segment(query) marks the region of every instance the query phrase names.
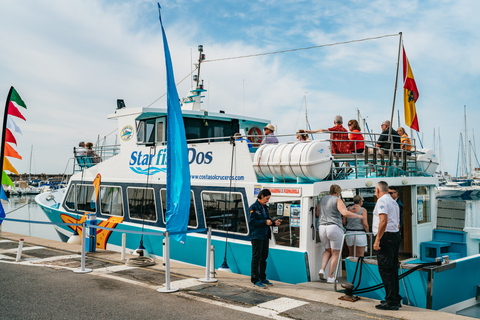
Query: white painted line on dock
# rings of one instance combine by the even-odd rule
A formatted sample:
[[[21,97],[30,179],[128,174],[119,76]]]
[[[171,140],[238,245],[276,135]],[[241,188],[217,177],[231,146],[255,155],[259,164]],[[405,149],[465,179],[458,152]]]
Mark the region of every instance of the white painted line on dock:
[[[210,304],[239,311],[256,315],[261,316],[272,319],[285,320],[291,320],[291,318],[280,316],[277,312],[263,308],[255,307],[248,307],[250,308],[230,304],[223,302],[200,297],[191,295],[183,292],[176,292],[175,295],[183,296],[183,297],[201,302]]]
[[[33,246],[29,247],[24,247],[22,248],[22,252],[25,251],[36,250],[41,249],[45,249],[44,247],[38,246]],[[0,250],[1,253],[16,253],[18,250],[18,248],[12,248],[10,249]]]
[[[257,307],[273,310],[279,313],[302,306],[306,304],[308,304],[308,302],[293,299],[285,297],[282,297],[277,299],[265,302],[257,305]]]
[[[123,265],[115,265],[117,266],[112,266],[101,268],[96,269],[92,270],[95,272],[102,273],[112,273],[121,271],[126,270],[132,269],[136,269],[139,267],[135,267]]]
[[[11,240],[0,240],[0,243],[10,243],[14,241]]]
[[[92,275],[94,275],[115,280],[121,281],[134,285],[136,285],[155,290],[158,288],[158,285],[152,285],[138,281],[116,276],[114,274],[104,273],[97,273],[93,272],[89,274]]]
[[[72,255],[54,256],[36,260],[34,261],[35,263],[61,260],[66,260],[78,258],[81,258],[81,255],[77,254],[74,254]]]
[[[179,289],[183,289],[198,286],[203,284],[197,280],[199,279],[191,278],[187,278],[189,279],[185,279],[174,281],[171,282],[171,287],[177,288]]]

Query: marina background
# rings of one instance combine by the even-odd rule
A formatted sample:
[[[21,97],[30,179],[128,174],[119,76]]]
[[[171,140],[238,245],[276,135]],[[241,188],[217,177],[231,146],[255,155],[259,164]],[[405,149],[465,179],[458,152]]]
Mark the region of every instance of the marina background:
[[[23,136],[17,137],[18,150],[25,160],[11,160],[19,172],[28,172],[30,148],[34,146],[31,172],[62,173],[79,140],[113,144],[117,133],[115,122],[106,119],[107,115],[114,112],[116,99],[124,99],[127,107],[165,106],[166,98],[157,99],[164,94],[165,82],[162,42],[155,1],[55,0],[47,2],[5,0],[0,3],[0,11],[10,13],[0,20],[0,36],[3,40],[0,49],[0,90],[5,97],[11,85],[15,86],[28,106],[26,125],[22,125]],[[480,22],[476,15],[480,8],[480,3],[474,0],[438,1],[268,1],[238,2],[216,0],[208,2],[166,1],[161,2],[166,30],[169,36],[176,79],[180,81],[191,72],[191,56],[199,43],[204,45],[207,60],[292,49],[393,34],[403,33],[405,47],[420,94],[417,109],[424,146],[438,149],[438,141],[434,143],[434,128],[441,141],[444,170],[455,174],[460,131],[464,132],[463,106],[467,106],[467,131],[470,139],[478,128],[474,120],[480,117],[479,99],[480,63],[477,58]],[[382,120],[390,118],[393,97],[398,48],[398,36],[374,40],[281,54],[206,63],[202,71],[208,91],[204,106],[208,111],[248,114],[271,120],[279,134],[291,133],[305,127],[305,96],[307,103],[309,120],[313,129],[330,127],[335,114],[340,113],[345,120],[357,118],[357,108],[370,127],[378,134]],[[396,103],[403,126],[402,84],[400,80]],[[185,79],[179,86],[180,97],[188,92],[190,81]],[[395,112],[394,127],[398,126]]]

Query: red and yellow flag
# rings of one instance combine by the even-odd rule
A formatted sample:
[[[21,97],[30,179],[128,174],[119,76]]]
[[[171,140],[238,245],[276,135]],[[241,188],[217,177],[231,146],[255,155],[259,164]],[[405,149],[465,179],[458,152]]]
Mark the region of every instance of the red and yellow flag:
[[[404,93],[404,103],[405,121],[406,125],[419,132],[419,127],[415,104],[419,96],[419,94],[409,62],[406,56],[404,48],[403,49],[403,71]]]

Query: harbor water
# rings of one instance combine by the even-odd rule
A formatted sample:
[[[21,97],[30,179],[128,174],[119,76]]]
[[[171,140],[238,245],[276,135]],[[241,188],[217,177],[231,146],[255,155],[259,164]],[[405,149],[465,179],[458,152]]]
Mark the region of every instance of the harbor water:
[[[25,220],[50,222],[40,207],[35,201],[35,195],[24,195],[20,196],[14,196],[10,197],[8,202],[1,199],[6,214],[6,218]],[[1,226],[1,230],[4,231],[28,236],[32,236],[52,240],[62,241],[60,237],[56,231],[53,225],[47,224],[30,223],[11,221],[4,221]]]

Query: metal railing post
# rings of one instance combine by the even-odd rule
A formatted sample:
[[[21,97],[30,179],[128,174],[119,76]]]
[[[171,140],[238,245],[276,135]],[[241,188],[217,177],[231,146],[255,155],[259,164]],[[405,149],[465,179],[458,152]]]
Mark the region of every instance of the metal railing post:
[[[86,240],[85,238],[86,228],[86,224],[84,221],[82,224],[82,235],[81,240],[82,238],[81,247],[81,268],[79,269],[74,269],[73,272],[78,273],[88,273],[94,271],[91,269],[86,269],[85,266],[85,254],[86,256],[85,249],[85,244]]]
[[[215,279],[210,279],[210,265],[211,245],[211,227],[208,227],[207,234],[206,254],[206,267],[205,271],[206,275],[205,278],[202,278],[198,279],[198,281],[210,283],[212,282],[216,282],[219,280]]]
[[[166,280],[165,286],[158,289],[157,290],[158,292],[167,293],[175,292],[179,290],[178,288],[172,288],[170,285],[170,271],[169,242],[169,231],[165,231],[164,233],[165,239],[165,254],[164,258],[165,264],[165,282]]]

